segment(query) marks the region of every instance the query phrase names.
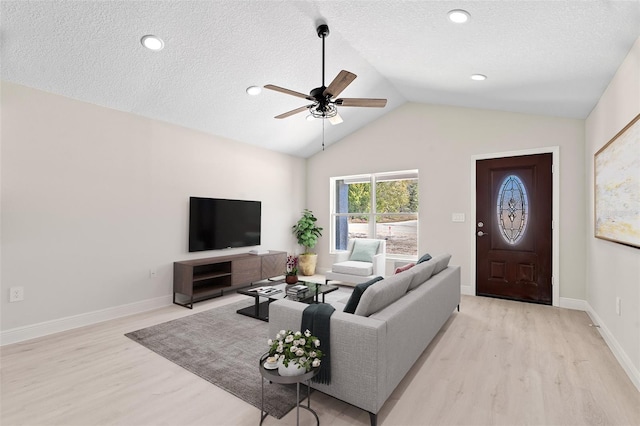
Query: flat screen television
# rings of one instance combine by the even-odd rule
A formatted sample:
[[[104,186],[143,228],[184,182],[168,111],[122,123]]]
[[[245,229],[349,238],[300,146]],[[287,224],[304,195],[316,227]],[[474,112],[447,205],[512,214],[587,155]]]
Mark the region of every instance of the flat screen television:
[[[189,232],[189,252],[212,250],[241,247],[256,246],[261,244],[261,201],[254,201],[190,197]]]

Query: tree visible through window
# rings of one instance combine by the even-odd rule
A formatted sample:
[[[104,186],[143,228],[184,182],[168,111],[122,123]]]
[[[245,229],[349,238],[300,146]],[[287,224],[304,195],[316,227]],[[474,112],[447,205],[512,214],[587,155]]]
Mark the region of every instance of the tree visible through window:
[[[349,238],[377,238],[386,240],[387,255],[393,257],[416,257],[418,249],[417,235],[418,219],[418,171],[413,171],[394,172],[332,178],[332,246],[334,250],[345,250]]]

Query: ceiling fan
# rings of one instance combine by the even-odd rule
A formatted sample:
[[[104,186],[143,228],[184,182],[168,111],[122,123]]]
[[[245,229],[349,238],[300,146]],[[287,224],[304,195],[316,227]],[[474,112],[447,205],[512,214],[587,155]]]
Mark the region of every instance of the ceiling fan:
[[[327,24],[322,24],[317,27],[317,34],[322,40],[322,86],[312,89],[309,95],[299,92],[269,84],[264,86],[265,88],[312,101],[313,103],[295,109],[276,116],[275,119],[282,119],[304,111],[308,110],[313,117],[317,118],[328,119],[333,124],[337,124],[343,122],[338,113],[337,106],[352,107],[369,107],[382,108],[386,106],[387,99],[359,98],[336,98],[357,76],[349,71],[343,70],[336,76],[329,86],[325,86],[325,39],[329,34],[329,28]]]

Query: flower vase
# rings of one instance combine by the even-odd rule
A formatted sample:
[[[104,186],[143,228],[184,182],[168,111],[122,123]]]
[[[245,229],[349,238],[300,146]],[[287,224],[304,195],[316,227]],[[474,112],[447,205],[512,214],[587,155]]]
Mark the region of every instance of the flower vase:
[[[294,284],[298,282],[298,276],[296,275],[286,275],[285,278],[285,282],[288,284]]]
[[[291,359],[286,367],[281,360],[278,363],[278,372],[280,376],[295,376],[304,374],[306,372],[304,367],[299,365],[299,364]]]

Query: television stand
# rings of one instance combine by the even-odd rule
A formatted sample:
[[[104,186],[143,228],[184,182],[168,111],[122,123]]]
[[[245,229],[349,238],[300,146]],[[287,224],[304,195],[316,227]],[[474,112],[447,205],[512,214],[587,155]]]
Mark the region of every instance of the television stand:
[[[247,253],[174,262],[173,303],[182,306],[192,309],[194,303],[212,298],[221,296],[226,292],[233,291],[250,285],[254,282],[284,275],[286,270],[287,252],[269,250],[267,254],[255,255]]]

